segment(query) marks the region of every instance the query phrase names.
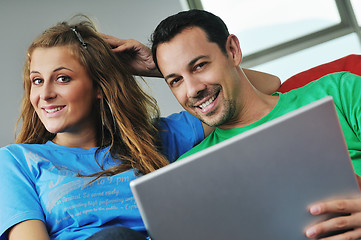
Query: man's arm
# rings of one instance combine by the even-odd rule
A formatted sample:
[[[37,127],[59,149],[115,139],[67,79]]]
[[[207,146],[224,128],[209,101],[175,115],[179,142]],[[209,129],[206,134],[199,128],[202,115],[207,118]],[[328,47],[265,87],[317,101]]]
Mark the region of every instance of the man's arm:
[[[305,231],[307,238],[318,239],[325,234],[335,234],[334,236],[326,238],[327,240],[346,239],[361,239],[361,198],[354,196],[357,198],[349,199],[338,199],[327,201],[323,201],[313,204],[309,207],[309,211],[312,215],[337,214],[336,217],[320,222],[309,227]],[[349,134],[345,134],[346,140],[350,150],[355,153],[352,159],[357,181],[360,189],[361,183],[361,170],[358,164],[361,159],[359,154],[361,150],[360,146],[361,126],[360,118],[361,120],[361,96],[358,91],[353,90],[361,88],[361,77],[353,74],[345,72],[341,74],[333,74],[332,77],[341,78],[337,80],[337,88],[334,89],[335,94],[331,94],[334,98],[337,106],[344,116],[347,121],[344,124],[351,127],[354,136],[349,136]],[[337,234],[334,233],[336,230]]]
[[[276,76],[263,72],[253,70],[244,68],[242,68],[242,69],[249,80],[255,88],[266,94],[271,94],[277,91],[281,85],[280,79]]]
[[[103,38],[112,48],[115,53],[122,53],[121,56],[127,56],[129,65],[127,66],[132,74],[138,76],[157,77],[161,78],[162,76],[156,67],[152,57],[152,54],[149,48],[140,42],[133,39],[119,39],[113,36],[104,34],[100,34]]]

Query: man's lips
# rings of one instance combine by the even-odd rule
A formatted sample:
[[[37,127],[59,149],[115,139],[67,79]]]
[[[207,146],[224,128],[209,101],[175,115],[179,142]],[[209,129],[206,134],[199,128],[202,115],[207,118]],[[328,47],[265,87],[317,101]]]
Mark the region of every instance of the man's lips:
[[[217,97],[218,97],[219,93],[219,91],[217,92],[212,96],[210,97],[206,100],[204,100],[200,103],[194,105],[194,107],[197,107],[203,110],[203,109],[207,108],[210,104],[212,104]]]
[[[215,100],[217,96],[215,95],[213,96],[208,100],[202,104],[201,104],[198,106],[199,108],[204,109],[208,106]]]

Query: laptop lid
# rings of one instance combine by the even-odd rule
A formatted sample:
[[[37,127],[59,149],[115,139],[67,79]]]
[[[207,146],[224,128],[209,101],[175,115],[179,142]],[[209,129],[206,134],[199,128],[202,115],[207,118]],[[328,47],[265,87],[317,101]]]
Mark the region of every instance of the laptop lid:
[[[306,207],[313,202],[342,196],[353,197],[359,192],[351,162],[332,98],[326,97],[255,128],[137,179],[130,183],[136,201],[148,232],[153,240],[194,240],[245,239],[249,240],[272,239],[306,239],[304,232],[305,226],[325,218],[325,216],[310,216]]]

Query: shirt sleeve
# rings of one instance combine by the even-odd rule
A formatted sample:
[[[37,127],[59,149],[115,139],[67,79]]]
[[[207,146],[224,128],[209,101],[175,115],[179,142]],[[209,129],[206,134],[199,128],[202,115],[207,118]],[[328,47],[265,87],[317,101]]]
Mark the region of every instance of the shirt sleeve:
[[[339,83],[338,89],[339,93],[339,98],[334,98],[335,105],[339,107],[339,110],[343,116],[339,116],[340,122],[343,127],[343,131],[347,143],[350,156],[352,160],[355,172],[359,175],[361,175],[361,95],[359,92],[361,88],[361,76],[356,75],[346,72],[340,73],[341,77]]]
[[[0,191],[0,240],[4,240],[8,239],[7,236],[6,231],[16,224],[29,219],[37,219],[45,222],[44,216],[34,182],[32,179],[31,173],[25,159],[20,163],[8,148],[0,148],[0,174],[1,178]]]
[[[344,73],[340,82],[340,97],[342,108],[347,117],[348,115],[349,123],[357,136],[361,141],[360,123],[361,119],[361,96],[360,92],[361,86],[361,76],[356,75],[349,73]]]
[[[173,162],[184,153],[191,149],[194,146],[204,139],[204,133],[202,125],[199,119],[198,119],[189,113],[184,111],[173,114],[165,118],[161,118],[158,125],[160,134],[161,142],[161,148],[163,153],[167,158],[171,162]]]

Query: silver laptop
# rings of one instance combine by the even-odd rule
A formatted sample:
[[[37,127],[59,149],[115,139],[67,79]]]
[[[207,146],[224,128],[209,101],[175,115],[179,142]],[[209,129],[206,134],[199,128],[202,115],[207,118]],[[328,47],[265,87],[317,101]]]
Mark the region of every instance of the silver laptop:
[[[131,182],[131,188],[148,232],[153,240],[209,240],[240,239],[250,240],[271,239],[285,240],[306,239],[304,232],[305,227],[324,218],[312,216],[307,212],[307,206],[316,201],[340,197],[355,197],[359,192],[353,169],[332,99],[327,97],[253,129],[135,180]]]

